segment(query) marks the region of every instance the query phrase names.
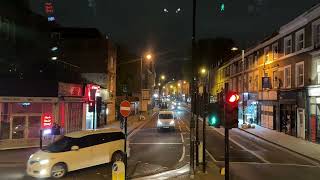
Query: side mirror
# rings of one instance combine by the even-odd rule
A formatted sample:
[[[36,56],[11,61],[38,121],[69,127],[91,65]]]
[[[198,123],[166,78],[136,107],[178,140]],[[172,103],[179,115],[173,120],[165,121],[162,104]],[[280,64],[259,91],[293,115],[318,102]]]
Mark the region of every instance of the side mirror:
[[[71,149],[71,151],[78,151],[79,150],[79,146],[72,146]]]

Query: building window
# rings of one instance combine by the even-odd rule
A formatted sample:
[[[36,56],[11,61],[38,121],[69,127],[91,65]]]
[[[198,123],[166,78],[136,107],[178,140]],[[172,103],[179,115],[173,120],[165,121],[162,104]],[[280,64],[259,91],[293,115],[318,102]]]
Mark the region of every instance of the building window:
[[[291,88],[291,65],[284,67],[284,87],[287,88]]]
[[[291,35],[284,38],[284,54],[287,55],[291,53],[292,53],[292,36]]]
[[[296,32],[296,37],[295,35],[296,39],[296,51],[302,50],[304,47],[304,29],[299,30],[301,31]]]
[[[320,47],[320,20],[319,20],[315,22],[314,21],[313,28],[313,36],[314,44],[315,48],[316,48]]]
[[[304,63],[303,61],[296,64],[296,87],[300,87],[304,86]]]
[[[272,46],[272,56],[273,60],[274,60],[278,58],[279,48],[278,47],[278,43],[274,43]]]
[[[269,47],[265,47],[267,48],[264,48],[264,63],[268,62],[269,58]]]

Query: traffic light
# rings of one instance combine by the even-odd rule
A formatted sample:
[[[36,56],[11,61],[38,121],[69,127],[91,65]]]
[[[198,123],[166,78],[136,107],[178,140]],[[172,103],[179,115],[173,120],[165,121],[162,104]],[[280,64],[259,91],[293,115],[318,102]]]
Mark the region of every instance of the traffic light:
[[[209,126],[213,126],[214,127],[219,128],[221,124],[222,112],[220,107],[218,103],[210,103],[208,106],[208,122]]]
[[[229,91],[226,96],[225,103],[226,101],[225,109],[226,107],[225,111],[226,115],[225,120],[225,127],[230,129],[233,128],[237,128],[238,126],[238,103],[240,99],[240,97],[237,93],[233,91]]]

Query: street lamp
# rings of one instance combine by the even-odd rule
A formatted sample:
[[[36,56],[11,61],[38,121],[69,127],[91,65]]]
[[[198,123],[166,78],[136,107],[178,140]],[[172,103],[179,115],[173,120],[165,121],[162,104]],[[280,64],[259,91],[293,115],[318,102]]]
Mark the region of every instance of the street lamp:
[[[201,74],[204,74],[202,75],[206,74],[206,69],[204,68],[201,69]]]
[[[242,116],[243,124],[245,124],[245,116],[244,101],[244,85],[245,87],[244,78],[244,67],[245,69],[244,63],[245,51],[243,50],[241,51],[242,61],[242,74],[241,72],[242,78],[241,77],[242,81]],[[231,48],[232,51],[236,51],[239,49],[236,47]]]
[[[171,84],[170,86],[171,90],[173,87]]]
[[[152,55],[151,54],[147,54],[146,57],[148,60],[152,59]]]
[[[178,87],[181,87],[181,85],[182,84],[178,83]]]
[[[183,84],[186,84],[186,81],[183,81]]]
[[[163,75],[161,75],[161,80],[165,80],[165,76]]]
[[[158,83],[158,86],[161,86],[161,83]]]

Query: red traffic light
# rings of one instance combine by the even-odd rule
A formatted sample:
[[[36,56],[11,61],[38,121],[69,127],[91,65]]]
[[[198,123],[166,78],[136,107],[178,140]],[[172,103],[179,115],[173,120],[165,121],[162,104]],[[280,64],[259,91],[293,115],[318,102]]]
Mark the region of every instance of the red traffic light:
[[[235,92],[232,91],[228,92],[228,93],[226,97],[226,102],[229,104],[233,105],[237,104],[240,98],[240,96]]]

